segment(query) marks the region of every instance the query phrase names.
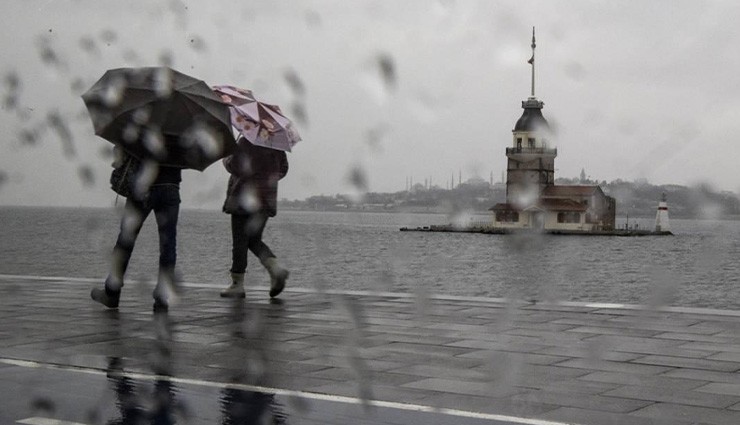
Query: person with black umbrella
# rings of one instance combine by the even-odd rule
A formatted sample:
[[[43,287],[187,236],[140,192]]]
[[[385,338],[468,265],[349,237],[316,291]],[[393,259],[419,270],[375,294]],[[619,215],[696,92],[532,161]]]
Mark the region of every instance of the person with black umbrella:
[[[121,68],[109,70],[82,96],[91,118],[95,134],[112,143],[125,155],[124,166],[113,171],[111,178],[112,188],[127,199],[118,237],[113,252],[111,266],[103,288],[92,288],[91,298],[109,308],[118,308],[125,273],[139,232],[148,215],[154,211],[159,234],[159,276],[153,294],[155,311],[167,310],[175,279],[177,222],[179,213],[181,169],[203,170],[236,148],[231,125],[229,107],[202,81],[167,67],[145,67],[141,68]]]
[[[126,201],[118,235],[112,254],[110,269],[103,288],[92,288],[91,298],[109,308],[117,308],[125,275],[137,237],[148,215],[154,211],[159,235],[159,273],[156,286],[153,293],[154,302],[153,311],[167,311],[169,304],[168,295],[175,286],[176,244],[180,199],[181,168],[165,166],[152,162],[145,162],[134,166],[132,180],[133,188]],[[176,136],[162,136],[166,138],[173,138]]]

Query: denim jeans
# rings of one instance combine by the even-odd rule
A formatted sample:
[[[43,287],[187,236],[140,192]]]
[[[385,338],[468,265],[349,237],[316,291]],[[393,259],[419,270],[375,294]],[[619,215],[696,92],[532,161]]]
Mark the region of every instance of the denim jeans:
[[[120,230],[113,252],[113,258],[110,276],[106,284],[113,290],[119,289],[123,284],[123,280],[136,240],[145,220],[152,211],[154,212],[159,234],[159,264],[160,274],[174,275],[176,260],[176,238],[180,199],[179,188],[178,184],[151,185],[147,197],[142,200],[127,198],[121,223]]]
[[[247,266],[247,255],[249,249],[264,264],[265,260],[275,256],[268,246],[262,240],[262,234],[268,220],[268,216],[262,213],[254,213],[245,215],[231,214],[232,244],[232,266],[230,271],[233,273],[245,273]]]

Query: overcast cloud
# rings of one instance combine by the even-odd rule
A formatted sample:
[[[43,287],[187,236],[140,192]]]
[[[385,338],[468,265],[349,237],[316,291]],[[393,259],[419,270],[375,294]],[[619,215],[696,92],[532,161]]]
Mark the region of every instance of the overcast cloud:
[[[109,143],[95,137],[80,95],[109,68],[166,64],[212,84],[230,84],[253,89],[263,100],[281,105],[297,124],[303,139],[289,156],[291,171],[280,187],[280,196],[292,199],[351,192],[358,181],[365,181],[370,191],[403,191],[408,176],[421,183],[427,177],[443,188],[460,170],[464,180],[474,176],[499,181],[506,166],[505,148],[511,144],[511,130],[529,93],[531,27],[537,26],[537,97],[545,103],[544,116],[557,128],[556,176],[576,177],[583,168],[591,178],[601,180],[645,178],[655,184],[711,184],[717,189],[739,191],[740,125],[740,30],[740,5],[733,1],[418,1],[414,0],[360,1],[190,1],[8,0],[3,3],[0,130],[0,204],[110,206],[115,198],[107,183],[110,172]],[[185,205],[217,209],[223,199],[227,175],[218,162],[203,172],[184,172],[183,199]]]

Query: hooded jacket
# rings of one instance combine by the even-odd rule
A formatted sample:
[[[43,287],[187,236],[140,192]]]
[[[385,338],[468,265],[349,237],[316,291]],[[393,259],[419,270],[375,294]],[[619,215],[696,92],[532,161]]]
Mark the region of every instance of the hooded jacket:
[[[278,181],[286,175],[289,167],[286,152],[254,145],[242,137],[237,141],[237,148],[234,154],[224,158],[223,163],[226,169],[231,175],[228,183],[226,200],[223,206],[223,213],[242,215],[257,213],[262,213],[273,218],[277,213],[277,197]]]

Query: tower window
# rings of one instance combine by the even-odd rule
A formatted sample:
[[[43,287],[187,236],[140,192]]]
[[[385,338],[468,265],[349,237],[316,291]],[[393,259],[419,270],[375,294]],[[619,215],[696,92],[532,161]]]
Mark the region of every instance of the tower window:
[[[516,143],[516,145],[517,149],[521,149],[522,147],[522,138],[517,138]]]
[[[529,148],[534,148],[535,146],[535,139],[533,138],[528,138],[528,144]]]

